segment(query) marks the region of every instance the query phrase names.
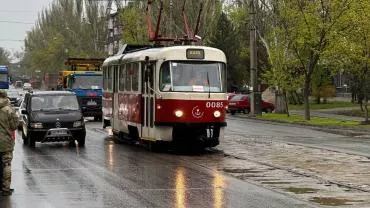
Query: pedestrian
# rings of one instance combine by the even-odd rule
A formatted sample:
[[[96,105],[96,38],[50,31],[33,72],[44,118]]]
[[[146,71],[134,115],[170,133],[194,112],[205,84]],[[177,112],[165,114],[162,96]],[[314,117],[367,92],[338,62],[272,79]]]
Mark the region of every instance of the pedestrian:
[[[15,141],[15,137],[14,132],[17,128],[18,122],[18,118],[15,113],[14,109],[12,108],[8,98],[7,99],[7,94],[5,90],[0,90],[0,162],[0,190],[2,196],[8,196],[12,194],[12,189],[10,189],[11,179],[11,162],[13,157],[13,153]]]

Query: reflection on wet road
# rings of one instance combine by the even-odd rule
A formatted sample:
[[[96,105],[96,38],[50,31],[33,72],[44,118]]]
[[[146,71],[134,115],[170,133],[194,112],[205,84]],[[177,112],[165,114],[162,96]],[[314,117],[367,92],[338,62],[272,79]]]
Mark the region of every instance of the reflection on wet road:
[[[37,143],[35,149],[24,146],[20,135],[17,135],[17,140],[13,163],[13,185],[15,192],[10,198],[2,197],[0,201],[0,208],[49,207],[174,207],[182,208],[191,207],[312,207],[312,205],[225,175],[221,172],[194,163],[191,156],[183,157],[167,153],[153,153],[136,146],[114,143],[110,138],[106,138],[98,123],[89,123],[85,148],[70,147],[65,143],[51,143],[43,144]],[[201,156],[206,159],[208,155],[221,164],[224,157],[222,153],[205,153]]]

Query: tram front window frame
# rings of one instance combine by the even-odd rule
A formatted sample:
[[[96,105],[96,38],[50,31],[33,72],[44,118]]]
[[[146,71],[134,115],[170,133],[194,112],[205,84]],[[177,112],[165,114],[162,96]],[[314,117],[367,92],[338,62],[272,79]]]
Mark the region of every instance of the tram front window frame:
[[[225,83],[226,77],[226,66],[223,62],[189,61],[167,61],[162,64],[160,70],[160,80],[159,85],[160,91],[165,92],[187,92],[222,93],[226,92],[226,87]]]

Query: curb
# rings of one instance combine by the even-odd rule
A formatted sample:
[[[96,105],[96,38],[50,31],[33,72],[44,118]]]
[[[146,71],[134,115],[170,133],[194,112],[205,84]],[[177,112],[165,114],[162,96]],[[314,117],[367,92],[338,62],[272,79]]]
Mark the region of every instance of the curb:
[[[252,120],[256,120],[261,122],[275,124],[280,124],[288,126],[298,126],[307,127],[311,129],[312,129],[329,133],[337,134],[347,136],[359,136],[370,135],[370,129],[362,129],[358,128],[342,127],[322,126],[310,124],[297,123],[293,123],[284,121],[272,120],[262,119],[255,117],[251,116],[233,115],[234,117]],[[230,116],[227,117],[230,118]]]

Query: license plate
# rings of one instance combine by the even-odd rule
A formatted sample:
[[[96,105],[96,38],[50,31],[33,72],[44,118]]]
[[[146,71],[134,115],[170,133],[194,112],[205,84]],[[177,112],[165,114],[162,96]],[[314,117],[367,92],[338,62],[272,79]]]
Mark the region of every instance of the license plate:
[[[52,135],[62,135],[67,134],[67,131],[65,130],[54,130],[49,133]]]
[[[89,106],[97,105],[98,104],[94,101],[88,101],[87,104]]]

